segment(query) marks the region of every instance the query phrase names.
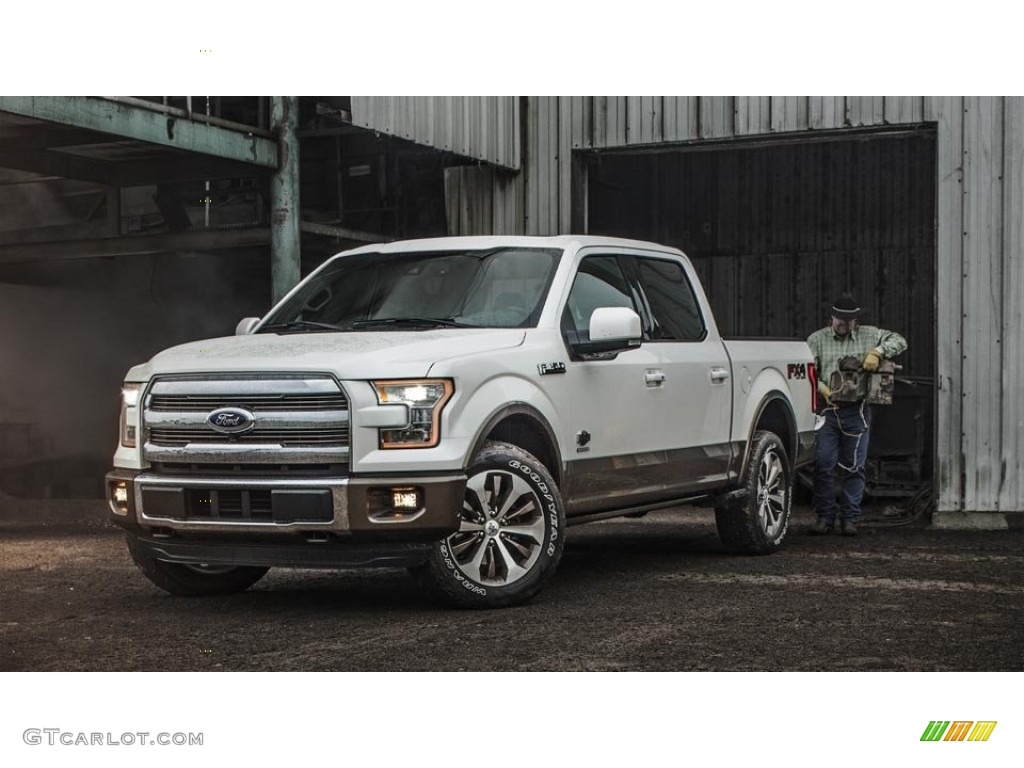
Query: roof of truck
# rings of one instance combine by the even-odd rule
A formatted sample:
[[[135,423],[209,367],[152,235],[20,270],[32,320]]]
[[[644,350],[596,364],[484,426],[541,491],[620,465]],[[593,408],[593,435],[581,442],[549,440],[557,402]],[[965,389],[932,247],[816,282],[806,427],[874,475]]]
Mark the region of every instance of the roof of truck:
[[[499,236],[466,236],[403,240],[386,243],[373,243],[342,252],[346,254],[370,252],[389,253],[415,251],[464,250],[487,249],[501,247],[520,247],[574,249],[593,246],[622,247],[665,252],[679,253],[679,249],[655,243],[630,239],[585,235],[533,236]]]

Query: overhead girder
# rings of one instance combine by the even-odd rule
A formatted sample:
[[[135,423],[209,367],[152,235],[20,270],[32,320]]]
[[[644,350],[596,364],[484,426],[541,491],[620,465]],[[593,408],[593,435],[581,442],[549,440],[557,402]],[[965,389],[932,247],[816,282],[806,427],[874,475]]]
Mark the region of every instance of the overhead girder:
[[[0,111],[35,119],[202,154],[273,169],[279,166],[277,142],[255,130],[247,132],[144,107],[136,103],[126,103],[98,97],[0,96]]]

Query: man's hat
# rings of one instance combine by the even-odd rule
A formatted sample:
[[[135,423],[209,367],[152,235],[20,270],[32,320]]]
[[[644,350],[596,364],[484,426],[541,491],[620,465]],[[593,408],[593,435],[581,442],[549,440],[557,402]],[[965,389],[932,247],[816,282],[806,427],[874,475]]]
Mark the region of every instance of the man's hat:
[[[841,319],[855,319],[859,317],[863,314],[863,310],[855,300],[850,293],[844,293],[832,306],[831,312],[834,317]]]

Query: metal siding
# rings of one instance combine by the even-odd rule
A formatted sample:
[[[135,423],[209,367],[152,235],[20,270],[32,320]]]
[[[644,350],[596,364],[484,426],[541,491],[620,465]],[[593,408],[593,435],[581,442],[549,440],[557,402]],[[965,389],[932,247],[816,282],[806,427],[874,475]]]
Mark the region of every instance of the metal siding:
[[[572,148],[584,148],[592,146],[592,138],[590,128],[593,118],[592,111],[593,97],[570,97],[570,103],[572,126]]]
[[[543,152],[539,130],[539,116],[541,97],[527,97],[526,115],[527,149],[525,161],[525,233],[529,235],[539,234],[538,221],[539,199],[543,191],[542,186],[542,180],[538,177],[539,167],[539,157]]]
[[[548,235],[557,234],[559,219],[559,202],[561,198],[559,170],[558,163],[560,134],[559,133],[559,97],[544,97],[541,114],[545,140],[544,146],[546,150],[542,156],[542,164],[540,172],[546,186],[544,197],[540,198],[541,228],[537,234]]]
[[[528,119],[529,146],[526,183],[527,211],[526,233],[532,235],[545,235],[557,233],[558,225],[559,178],[558,171],[558,97],[529,97]]]
[[[448,231],[449,235],[478,235],[492,233],[494,226],[493,205],[494,169],[486,166],[461,166],[444,169],[444,174]]]
[[[832,129],[844,127],[846,123],[846,97],[824,96],[822,97],[809,97],[808,103],[809,121],[809,127],[813,129]]]
[[[735,128],[737,135],[749,135],[769,133],[772,129],[771,124],[771,97],[765,96],[736,96],[735,101],[735,111],[736,115]]]
[[[964,266],[963,235],[963,99],[959,97],[935,97],[928,100],[926,111],[928,118],[937,122],[937,182],[936,305],[940,310],[937,314],[937,365],[938,378],[936,436],[936,473],[937,509],[941,512],[963,511],[963,477],[965,465],[963,450],[963,411],[964,407],[963,372],[963,289]]]
[[[1002,427],[1003,440],[1000,473],[999,509],[1005,511],[1024,511],[1024,380],[1024,261],[1024,97],[1005,97],[1005,153],[1003,166],[1004,186],[1004,239],[1002,257],[1004,314],[1002,320],[1002,387],[1004,395]]]
[[[883,104],[884,121],[889,124],[916,124],[923,121],[923,97],[915,96],[885,96]]]
[[[627,124],[627,111],[628,101],[627,97],[609,96],[607,97],[599,97],[602,101],[602,108],[599,114],[595,111],[595,133],[594,145],[602,147],[623,146],[628,143]]]
[[[520,164],[517,96],[460,97],[354,96],[352,100],[353,123],[359,126],[511,169],[518,169]],[[502,114],[507,119],[496,119]]]
[[[626,97],[626,144],[637,144],[644,143],[643,130],[643,105],[641,97]]]
[[[1001,369],[1000,343],[1002,302],[1000,265],[1002,246],[1002,183],[999,177],[1002,166],[1002,100],[990,97],[967,97],[964,103],[964,360],[964,451],[971,461],[965,476],[964,503],[967,511],[995,509],[998,495],[999,461],[1001,457],[1001,378],[992,374]]]
[[[724,96],[714,96],[710,97],[699,97],[700,133],[700,138],[728,138],[733,136],[735,132],[734,127],[735,118],[734,109],[734,97]]]
[[[523,173],[512,174],[499,172],[496,176],[493,202],[494,210],[493,219],[494,225],[493,234],[512,235],[518,235],[525,234],[524,200],[525,179]]]
[[[596,148],[607,147],[607,122],[608,96],[594,96],[592,102],[592,111],[591,118],[592,122],[590,127],[591,145]]]
[[[664,124],[664,141],[689,141],[699,137],[699,114],[698,97],[686,96],[669,96],[663,98]]]
[[[787,96],[773,96],[770,101],[771,115],[771,127],[773,132],[792,132],[802,130],[806,130],[809,126],[807,97]]]
[[[884,124],[884,96],[847,96],[846,100],[847,108],[847,121],[851,126],[858,127],[876,126]]]
[[[557,233],[568,234],[571,230],[571,203],[572,185],[571,181],[572,167],[571,159],[572,145],[572,102],[568,97],[563,97],[558,100],[558,122],[557,133],[558,137],[557,154],[555,158],[558,182],[558,200]]]
[[[634,134],[634,139],[638,139],[639,143],[648,144],[659,142],[663,140],[662,112],[662,97],[642,96],[644,97],[632,97],[639,102],[638,112],[639,124],[639,131]]]

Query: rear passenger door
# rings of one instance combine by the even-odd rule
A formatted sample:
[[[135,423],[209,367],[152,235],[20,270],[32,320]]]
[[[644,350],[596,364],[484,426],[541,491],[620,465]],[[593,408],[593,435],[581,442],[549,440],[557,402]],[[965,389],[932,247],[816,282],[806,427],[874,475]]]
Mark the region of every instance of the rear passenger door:
[[[654,353],[671,413],[672,446],[666,461],[676,469],[676,491],[687,493],[718,485],[726,479],[731,457],[730,443],[732,390],[731,367],[724,345],[705,316],[694,287],[696,276],[689,272],[682,261],[668,256],[662,257],[633,255],[623,259],[627,273],[638,293],[644,332],[644,346]]]

